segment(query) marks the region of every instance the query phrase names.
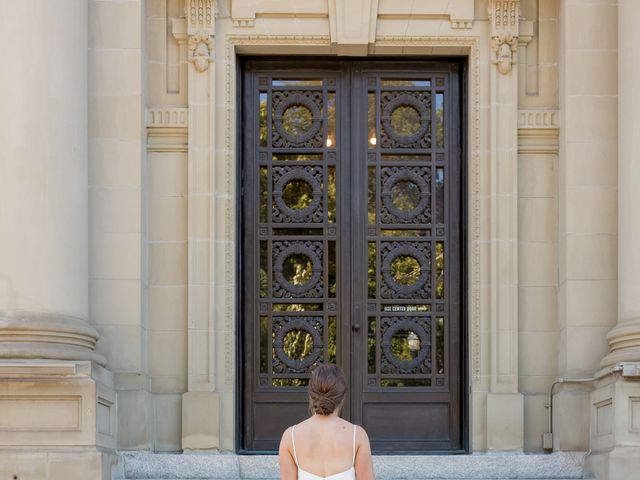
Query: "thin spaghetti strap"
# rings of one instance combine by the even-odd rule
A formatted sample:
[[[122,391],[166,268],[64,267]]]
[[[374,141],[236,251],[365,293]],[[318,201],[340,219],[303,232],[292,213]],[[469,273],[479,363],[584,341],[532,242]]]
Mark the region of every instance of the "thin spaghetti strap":
[[[356,447],[356,432],[357,428],[355,424],[354,423],[353,436],[353,454],[352,465],[355,465]]]
[[[291,435],[293,449],[293,453],[295,464],[299,469],[297,456],[296,452],[295,441],[294,437],[295,426],[295,424],[292,428]]]

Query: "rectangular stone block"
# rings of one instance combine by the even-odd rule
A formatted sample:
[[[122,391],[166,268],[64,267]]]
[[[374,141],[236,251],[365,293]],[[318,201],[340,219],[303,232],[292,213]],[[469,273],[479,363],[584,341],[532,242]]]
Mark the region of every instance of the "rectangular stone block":
[[[219,404],[219,398],[217,392],[188,392],[183,395],[182,402],[182,448],[185,450],[216,450],[220,448],[220,434],[219,417],[220,413]]]
[[[519,393],[489,393],[487,396],[487,451],[523,451],[524,442],[524,402],[523,395]]]
[[[554,451],[584,451],[588,450],[589,435],[589,424],[585,419],[589,418],[590,411],[589,404],[589,385],[567,384],[557,388],[553,402],[553,426],[554,432],[553,445]]]
[[[0,447],[89,446],[114,449],[117,432],[115,423],[116,401],[111,373],[103,368],[89,362],[75,362],[34,360],[30,361],[0,361],[0,443]]]
[[[542,434],[547,431],[547,410],[545,406],[547,402],[547,395],[543,393],[536,395],[524,395],[524,452],[542,452]]]
[[[154,450],[158,452],[174,452],[182,450],[182,395],[154,395],[155,437],[154,446]]]

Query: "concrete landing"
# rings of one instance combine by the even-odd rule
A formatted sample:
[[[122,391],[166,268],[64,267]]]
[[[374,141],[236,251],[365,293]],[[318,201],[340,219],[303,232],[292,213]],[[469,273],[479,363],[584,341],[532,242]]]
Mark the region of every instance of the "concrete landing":
[[[378,480],[441,480],[456,479],[471,480],[518,479],[559,480],[582,479],[585,452],[560,452],[551,454],[492,454],[416,456],[412,455],[374,456],[374,471]],[[120,456],[120,478],[153,480],[160,479],[185,480],[203,479],[214,480],[270,480],[279,478],[277,456],[221,454],[157,454],[141,452],[122,452]]]

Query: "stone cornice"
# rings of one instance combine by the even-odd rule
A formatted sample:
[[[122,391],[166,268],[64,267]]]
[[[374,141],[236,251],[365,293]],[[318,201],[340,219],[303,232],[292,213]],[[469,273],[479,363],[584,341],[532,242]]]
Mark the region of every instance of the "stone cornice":
[[[179,127],[186,128],[188,125],[188,108],[184,107],[148,107],[146,113],[146,126],[158,128]]]
[[[520,109],[518,112],[518,129],[559,129],[559,110],[535,109]]]

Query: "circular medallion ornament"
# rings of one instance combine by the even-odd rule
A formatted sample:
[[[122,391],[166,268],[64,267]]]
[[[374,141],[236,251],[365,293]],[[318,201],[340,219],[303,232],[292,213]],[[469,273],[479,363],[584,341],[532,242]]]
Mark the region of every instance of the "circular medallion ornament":
[[[387,135],[399,144],[404,145],[412,144],[423,138],[429,129],[429,110],[422,101],[413,94],[405,93],[401,93],[393,98],[384,105],[382,112],[381,119],[382,125]]]
[[[303,370],[309,367],[320,358],[322,351],[322,337],[319,331],[313,325],[314,319],[310,318],[294,317],[295,318],[284,317],[282,326],[275,335],[273,343],[273,347],[276,355],[281,362],[289,368],[293,370]]]
[[[381,348],[387,360],[402,373],[407,373],[419,367],[425,360],[430,351],[430,335],[418,321],[405,317],[390,319],[385,319],[392,322],[389,327],[385,330],[382,336]],[[407,358],[401,352],[394,352],[394,344],[397,344],[397,337],[407,337],[406,342],[408,349],[413,351],[410,352],[411,359]]]
[[[319,208],[322,198],[322,187],[319,181],[308,168],[292,168],[285,171],[275,182],[273,195],[276,205],[280,211],[294,221],[304,221],[306,217],[313,214]]]
[[[429,204],[430,193],[429,185],[425,179],[411,168],[397,170],[385,180],[382,186],[382,200],[385,208],[393,215],[403,220],[410,220],[425,211]]]
[[[414,246],[409,244],[401,244],[384,256],[382,267],[381,269],[383,278],[388,287],[389,287],[401,295],[409,295],[422,289],[428,280],[431,269],[429,260],[423,252]]]
[[[293,242],[281,250],[274,260],[273,270],[276,280],[280,286],[292,294],[299,295],[311,289],[317,284],[321,277],[322,271],[322,263],[320,258],[313,249],[301,242]]]
[[[281,136],[289,142],[293,144],[302,144],[311,139],[319,132],[322,124],[322,114],[317,104],[309,96],[302,92],[287,92],[287,94],[274,109],[273,117],[274,127]]]

